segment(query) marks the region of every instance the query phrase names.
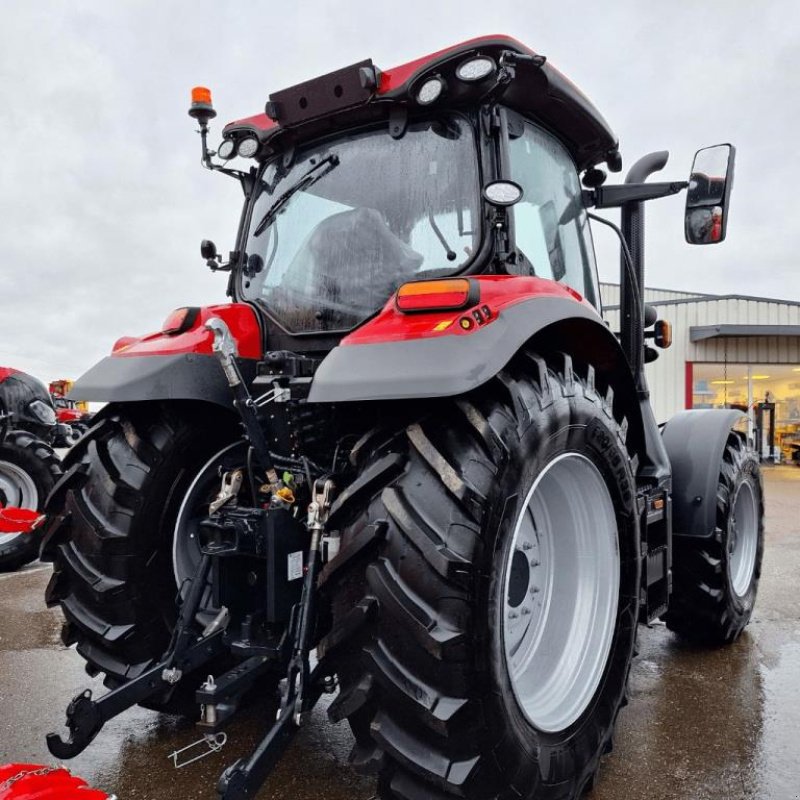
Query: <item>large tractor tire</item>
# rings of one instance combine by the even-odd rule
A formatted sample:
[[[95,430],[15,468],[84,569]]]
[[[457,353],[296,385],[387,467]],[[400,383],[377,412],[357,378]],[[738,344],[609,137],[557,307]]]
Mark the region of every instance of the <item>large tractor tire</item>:
[[[105,673],[105,683],[111,688],[137,676],[165,653],[177,615],[178,584],[188,578],[199,555],[193,536],[192,524],[207,512],[209,501],[219,489],[218,467],[238,436],[235,422],[220,411],[209,411],[203,404],[133,403],[106,407],[87,434],[70,450],[64,462],[65,474],[52,494],[47,510],[51,517],[42,556],[54,562],[54,574],[45,596],[49,606],[60,605],[65,618],[62,635],[65,644],[76,644],[90,674]],[[182,713],[190,708],[194,685],[184,692],[179,684],[180,694],[147,706]]]
[[[673,590],[665,620],[668,627],[685,638],[699,643],[722,644],[733,642],[748,624],[754,608],[760,576],[764,542],[764,501],[763,484],[757,456],[748,446],[744,434],[731,430],[726,443],[720,467],[716,499],[716,528],[710,537],[673,537]]]
[[[444,800],[451,797],[553,800],[576,798],[592,785],[602,754],[610,750],[615,719],[624,702],[637,625],[640,572],[639,535],[631,461],[625,445],[626,423],[614,410],[612,389],[596,386],[593,368],[574,369],[568,356],[549,361],[523,353],[493,381],[467,396],[443,404],[364,457],[359,477],[332,508],[331,526],[342,530],[341,552],[322,574],[322,588],[332,598],[332,628],[320,643],[319,654],[339,676],[340,694],[329,709],[332,720],[348,719],[357,740],[350,760],[364,771],[377,771],[381,798]]]
[[[40,511],[44,510],[46,499],[61,474],[60,461],[50,446],[28,432],[22,431],[10,431],[0,446],[0,506],[12,506]],[[0,571],[14,570],[36,559],[41,543],[41,528],[31,533],[7,534],[0,533]]]

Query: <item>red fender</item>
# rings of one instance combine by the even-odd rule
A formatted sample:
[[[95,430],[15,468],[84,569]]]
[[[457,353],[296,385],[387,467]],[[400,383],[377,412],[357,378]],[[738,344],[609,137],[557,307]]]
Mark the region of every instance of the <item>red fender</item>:
[[[112,349],[112,356],[118,358],[189,353],[212,354],[213,333],[205,328],[205,322],[212,317],[219,317],[227,324],[238,347],[240,357],[244,358],[257,359],[262,357],[261,331],[254,308],[244,303],[231,303],[188,309],[192,312],[188,326],[178,332],[168,332],[160,331],[137,337],[125,336],[117,340]],[[169,325],[179,309],[168,315],[165,325]]]
[[[73,775],[64,767],[51,767],[29,764],[12,764],[0,767],[0,800],[113,800],[113,797],[103,792],[92,788],[82,779]]]

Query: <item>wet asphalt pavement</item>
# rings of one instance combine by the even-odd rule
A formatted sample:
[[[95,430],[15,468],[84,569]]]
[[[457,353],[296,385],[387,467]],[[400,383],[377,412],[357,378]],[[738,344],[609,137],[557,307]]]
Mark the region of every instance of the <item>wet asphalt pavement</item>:
[[[613,753],[605,758],[591,800],[792,800],[800,797],[800,497],[800,468],[777,467],[766,470],[767,538],[760,592],[753,621],[738,642],[729,648],[702,650],[682,644],[661,624],[640,631],[640,653],[631,673],[631,704],[621,713]],[[45,609],[42,597],[51,569],[38,563],[15,575],[0,575],[0,763],[15,761],[52,763],[43,736],[63,723],[63,711],[71,697],[86,686],[102,692],[101,681],[87,678],[79,655],[61,645],[59,612]],[[109,724],[87,751],[68,764],[76,773],[125,800],[215,800],[215,782],[223,767],[251,750],[273,711],[266,707],[252,707],[229,728],[229,742],[221,752],[180,770],[174,770],[167,755],[199,738],[193,725],[134,708]],[[321,702],[265,786],[258,800],[368,800],[375,792],[373,781],[356,776],[346,764],[352,738],[346,725],[330,726]]]

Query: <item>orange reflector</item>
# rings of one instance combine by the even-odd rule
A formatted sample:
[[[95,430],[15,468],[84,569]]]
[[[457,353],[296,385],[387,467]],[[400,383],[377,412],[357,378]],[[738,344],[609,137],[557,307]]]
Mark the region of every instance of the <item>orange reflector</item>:
[[[197,103],[209,105],[212,105],[211,90],[205,87],[199,86],[191,89],[191,101],[193,104]]]
[[[182,332],[190,328],[193,324],[197,316],[199,309],[192,307],[183,307],[175,310],[169,314],[162,325],[161,332],[167,335],[174,335]]]
[[[396,303],[398,309],[403,312],[412,312],[453,309],[460,309],[479,302],[479,284],[468,279],[440,279],[438,280],[409,282],[404,284],[397,290]]]
[[[665,320],[659,320],[655,323],[654,330],[654,343],[660,348],[665,349],[670,347],[673,341],[672,330],[672,326],[670,322]]]

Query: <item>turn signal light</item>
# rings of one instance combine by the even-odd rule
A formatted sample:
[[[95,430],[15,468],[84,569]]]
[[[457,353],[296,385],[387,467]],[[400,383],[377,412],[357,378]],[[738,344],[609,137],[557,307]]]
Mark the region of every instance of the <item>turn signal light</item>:
[[[659,320],[655,322],[654,331],[654,343],[660,348],[665,349],[670,347],[672,343],[672,326],[670,322],[665,320]]]
[[[405,283],[398,290],[396,296],[396,305],[399,311],[406,313],[421,312],[439,310],[455,310],[462,309],[475,304],[479,301],[479,285],[476,281],[461,279],[441,279],[426,281],[420,281]]]
[[[195,307],[183,307],[175,310],[169,314],[162,325],[161,332],[167,335],[175,335],[184,332],[192,327],[200,310]]]

